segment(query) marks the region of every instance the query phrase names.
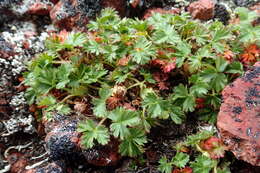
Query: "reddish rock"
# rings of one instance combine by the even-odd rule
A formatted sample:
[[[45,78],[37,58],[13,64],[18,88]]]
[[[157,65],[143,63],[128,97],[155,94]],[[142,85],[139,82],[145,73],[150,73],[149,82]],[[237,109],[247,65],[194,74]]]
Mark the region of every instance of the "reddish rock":
[[[11,164],[10,173],[20,173],[24,170],[28,163],[28,161],[24,156],[23,154],[19,153],[11,153],[13,154],[9,155],[7,159],[10,164]]]
[[[27,12],[28,14],[43,15],[48,15],[53,6],[53,4],[49,2],[48,4],[46,1],[40,0],[36,0],[29,8],[28,12]]]
[[[101,4],[102,8],[105,8],[110,7],[115,9],[120,15],[121,16],[125,16],[126,5],[126,1],[124,0],[101,0]]]
[[[154,8],[146,10],[146,12],[144,14],[143,18],[146,19],[152,16],[153,13],[169,14],[179,14],[180,12],[180,10],[176,8],[170,9],[171,10],[167,10],[160,8]]]
[[[199,0],[194,2],[193,2],[189,5],[188,10],[191,15],[194,19],[198,19],[203,20],[205,21],[213,18],[214,16],[214,7],[215,5],[213,1],[211,0]]]
[[[99,0],[60,0],[54,7],[50,12],[50,16],[53,23],[60,28],[64,29],[71,30],[74,28],[80,28],[85,26],[85,25],[88,21],[90,16],[95,16],[96,13],[100,11],[100,4]]]
[[[223,90],[222,94],[224,103],[223,101],[218,115],[217,126],[220,132],[222,139],[227,146],[229,150],[233,152],[236,157],[249,163],[256,166],[260,166],[260,104],[260,62],[258,62],[248,71],[247,71],[243,77],[237,79]]]

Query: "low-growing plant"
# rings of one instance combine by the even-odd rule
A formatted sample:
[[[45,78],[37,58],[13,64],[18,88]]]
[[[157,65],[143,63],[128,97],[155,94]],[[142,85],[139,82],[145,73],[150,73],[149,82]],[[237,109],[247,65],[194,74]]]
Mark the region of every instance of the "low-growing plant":
[[[81,141],[82,147],[90,148],[98,144],[105,145],[114,137],[120,141],[119,151],[123,155],[134,157],[142,153],[147,142],[147,135],[150,131],[151,127],[156,125],[160,119],[172,119],[173,123],[180,124],[184,122],[188,114],[197,115],[207,121],[214,122],[221,103],[220,92],[227,84],[243,73],[243,62],[253,63],[258,57],[250,57],[250,62],[242,56],[245,49],[252,45],[259,45],[260,26],[254,26],[250,23],[258,16],[241,7],[237,11],[241,23],[225,26],[219,21],[203,23],[193,19],[186,13],[180,15],[162,14],[156,13],[146,20],[126,18],[121,19],[114,10],[108,8],[103,10],[98,18],[88,24],[88,32],[74,32],[68,33],[64,31],[50,36],[46,41],[46,51],[31,61],[25,74],[24,84],[28,87],[26,94],[29,104],[36,104],[41,110],[43,118],[51,119],[54,114],[69,114],[74,111],[75,103],[82,102],[89,106],[81,109],[88,109],[87,119],[79,123],[78,131],[82,133]]]
[[[170,162],[165,156],[160,159],[159,164],[159,170],[164,173],[171,173],[172,171],[175,173],[208,173],[212,172],[217,173],[230,173],[227,162],[219,160],[224,157],[225,152],[226,148],[222,141],[218,138],[214,136],[212,131],[205,131],[207,130],[196,133],[198,134],[188,136],[184,142],[180,143],[176,146],[177,153]],[[188,152],[195,151],[195,160],[191,161],[188,154],[182,152],[186,152],[186,148],[189,148]]]

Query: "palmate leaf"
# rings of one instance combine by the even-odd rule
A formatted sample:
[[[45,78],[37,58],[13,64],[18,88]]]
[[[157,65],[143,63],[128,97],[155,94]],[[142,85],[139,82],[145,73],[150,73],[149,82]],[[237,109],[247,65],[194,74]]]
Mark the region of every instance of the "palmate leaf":
[[[145,143],[147,143],[146,135],[145,134],[143,129],[134,128],[130,128],[129,131],[130,131],[130,135],[124,140],[121,143],[119,147],[119,149],[120,153],[124,156],[128,156],[133,157],[137,156],[143,153],[144,152],[144,148],[143,148]]]
[[[190,163],[192,164],[190,165],[193,169],[193,172],[196,173],[209,173],[217,164],[217,160],[213,160],[205,156],[201,155],[197,157],[196,157],[195,161]]]
[[[156,50],[153,45],[152,47],[152,42],[147,40],[145,37],[141,37],[137,39],[135,45],[134,44],[134,48],[131,52],[130,50],[130,56],[132,57],[132,61],[136,62],[138,64],[144,64],[148,63],[150,59],[156,55]]]
[[[74,32],[70,33],[64,43],[65,46],[66,44],[66,47],[75,47],[79,46],[82,47],[83,45],[87,40],[87,38],[85,34],[83,33],[79,33],[81,32],[73,33]]]
[[[92,103],[94,106],[93,110],[94,114],[98,117],[105,117],[107,116],[106,101],[109,96],[110,98],[110,96],[112,93],[111,89],[107,88],[102,88],[99,90],[99,94],[100,98],[97,98],[93,99]]]
[[[171,96],[171,98],[177,105],[181,106],[183,111],[186,112],[190,111],[190,112],[194,111],[196,104],[194,95],[190,94],[190,93],[187,88],[187,87],[182,84],[180,84],[174,88],[174,92]]]
[[[105,126],[101,125],[97,125],[93,120],[87,120],[84,122],[79,123],[79,125],[77,131],[83,133],[83,134],[81,138],[81,142],[83,146],[87,148],[92,148],[94,145],[96,140],[99,144],[103,145],[107,144],[109,140],[109,135],[108,130]]]
[[[169,114],[168,110],[169,106],[169,102],[166,100],[164,100],[160,97],[156,95],[154,94],[156,93],[148,93],[144,98],[142,104],[143,107],[147,109],[149,115],[153,118],[160,117],[160,116],[164,116],[165,112],[167,114]]]
[[[181,107],[174,106],[170,106],[170,117],[174,123],[178,124],[182,124],[185,119],[186,118],[184,113],[181,108]]]
[[[167,156],[163,156],[159,161],[159,165],[160,164],[158,168],[158,170],[162,172],[163,173],[171,173],[172,171],[172,167],[173,167],[171,162],[168,162],[167,158],[165,157]]]
[[[166,24],[156,30],[153,34],[152,37],[153,41],[157,44],[168,43],[172,44],[176,45],[175,44],[180,42],[180,40],[181,40],[179,35],[175,30],[173,26],[169,24]]]
[[[172,162],[171,160],[172,164],[173,164],[179,168],[184,168],[188,162],[189,160],[189,155],[181,152],[179,152],[172,158]]]
[[[135,111],[133,111],[127,110],[121,107],[120,107],[110,112],[108,118],[112,120],[112,124],[110,126],[111,131],[112,131],[114,136],[116,137],[120,137],[121,140],[123,140],[128,137],[130,132],[128,127],[132,127],[138,125],[140,122],[141,121],[139,117],[138,118],[138,113]]]

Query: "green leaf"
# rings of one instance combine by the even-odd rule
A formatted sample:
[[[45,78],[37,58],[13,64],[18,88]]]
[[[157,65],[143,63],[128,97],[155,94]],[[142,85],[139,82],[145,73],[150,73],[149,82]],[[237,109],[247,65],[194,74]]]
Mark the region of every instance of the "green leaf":
[[[180,107],[181,105],[184,112],[190,111],[190,112],[194,111],[196,105],[195,98],[194,96],[190,94],[187,88],[187,87],[182,84],[179,84],[178,86],[174,88],[174,92],[171,97],[173,101],[177,103]]]
[[[58,105],[57,105],[55,109],[57,110],[59,114],[66,115],[68,115],[71,111],[70,107],[68,105],[64,104],[60,104]]]
[[[244,70],[243,72],[243,66],[240,62],[236,61],[234,62],[233,62],[230,64],[229,65],[225,72],[235,74],[243,74]]]
[[[81,138],[81,142],[83,146],[87,148],[92,148],[94,145],[96,140],[99,144],[103,145],[107,144],[109,140],[109,137],[108,130],[105,126],[101,125],[97,125],[93,120],[87,120],[84,122],[79,123],[79,125],[77,131],[83,133],[82,137]]]
[[[160,97],[159,97],[154,93],[148,93],[144,98],[142,104],[143,107],[147,109],[149,116],[150,114],[152,118],[155,118],[161,116],[168,111],[168,105],[169,105],[168,101],[164,100]]]
[[[64,43],[66,45],[66,49],[68,46],[68,49],[71,45],[71,47],[75,47],[79,46],[82,47],[83,45],[87,40],[87,38],[85,34],[84,33],[76,32],[78,33],[71,32],[68,36]]]
[[[100,98],[94,98],[92,102],[94,106],[93,110],[94,114],[98,117],[105,117],[107,116],[106,101],[110,96],[112,93],[111,89],[106,88],[102,88],[99,90],[99,94]]]
[[[130,131],[130,135],[124,140],[121,143],[119,147],[119,149],[120,153],[124,156],[128,156],[133,157],[137,156],[143,153],[144,152],[144,148],[143,147],[146,142],[147,144],[147,140],[143,129],[134,128],[130,128],[129,131]]]
[[[162,172],[163,173],[171,173],[172,171],[172,163],[167,160],[166,156],[164,156],[159,160],[159,164],[160,164],[158,168],[158,170]]]
[[[174,44],[174,45],[180,42],[181,39],[179,35],[175,30],[173,26],[169,24],[167,24],[162,27],[161,27],[154,32],[152,36],[153,41],[157,44],[167,43]]]
[[[184,168],[188,162],[189,160],[189,155],[181,152],[178,152],[173,158],[171,162],[173,162],[171,163],[179,168]]]
[[[114,136],[116,137],[120,137],[121,141],[122,140],[126,138],[130,135],[129,127],[132,127],[138,125],[140,122],[140,118],[138,117],[138,113],[135,111],[133,111],[127,110],[121,107],[120,107],[110,112],[108,118],[112,120],[112,124],[110,126],[111,131],[112,131]]]
[[[216,70],[219,72],[224,72],[228,65],[229,64],[228,61],[227,61],[223,58],[219,57],[217,58],[215,64],[216,62]]]
[[[41,97],[39,102],[38,103],[39,106],[48,106],[56,104],[56,100],[55,97],[51,96],[45,96]]]
[[[196,104],[195,99],[196,98],[192,96],[188,96],[188,98],[187,96],[183,103],[183,111],[188,112],[188,111],[193,112],[195,109]]]
[[[190,86],[190,92],[191,94],[196,96],[197,97],[201,97],[206,94],[208,93],[208,87],[209,87],[207,83],[203,82],[199,82],[195,83],[191,88]]]
[[[209,158],[205,156],[201,155],[197,157],[194,162],[191,162],[191,165],[190,165],[193,170],[194,173],[210,173],[211,170],[217,165],[217,161],[216,160],[212,160]]]
[[[170,116],[173,122],[177,124],[182,124],[185,119],[186,118],[184,113],[181,108],[181,107],[174,106],[170,106]]]
[[[190,146],[194,146],[200,143],[200,141],[207,139],[212,136],[213,136],[213,132],[211,131],[203,130],[205,131],[198,132],[197,134],[188,136],[185,142],[186,145]]]
[[[156,51],[154,47],[152,46],[152,42],[148,41],[145,37],[141,37],[137,39],[133,49],[130,53],[130,56],[132,56],[132,61],[136,62],[138,64],[144,64],[148,63],[150,59],[156,55]]]

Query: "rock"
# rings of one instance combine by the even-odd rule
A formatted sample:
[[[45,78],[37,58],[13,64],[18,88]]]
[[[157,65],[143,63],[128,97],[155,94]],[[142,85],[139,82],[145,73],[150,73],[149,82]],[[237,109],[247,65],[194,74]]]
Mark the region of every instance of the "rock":
[[[10,173],[20,173],[24,170],[28,163],[28,161],[24,156],[23,154],[19,153],[14,153],[10,154],[7,158],[7,159],[9,163],[10,165],[11,163]]]
[[[64,162],[65,161],[57,161],[49,163],[47,165],[41,168],[27,170],[26,172],[23,173],[66,173],[66,166]]]
[[[0,57],[3,58],[9,58],[7,57],[11,56],[15,55],[15,52],[13,46],[0,36]]]
[[[250,7],[251,10],[256,11],[260,16],[260,2],[254,5],[255,6]]]
[[[100,0],[60,0],[54,7],[50,12],[50,16],[53,23],[60,28],[64,29],[71,30],[75,27],[80,27],[78,28],[85,26],[89,19],[89,17],[93,17],[96,13],[100,11],[101,7],[100,6]]]
[[[224,24],[226,25],[226,23],[227,25],[230,18],[230,15],[225,6],[221,4],[216,4],[215,7],[214,19],[218,19],[220,21]]]
[[[194,2],[193,2],[189,5],[188,10],[191,15],[193,18],[194,19],[199,19],[205,21],[213,18],[214,16],[214,7],[215,5],[213,1],[211,0],[199,0]]]
[[[260,2],[258,3],[253,6],[248,9],[250,9],[258,13],[258,14],[260,17]],[[259,16],[254,22],[253,20],[253,25],[259,25],[260,23],[260,18]]]
[[[223,90],[222,94],[224,103],[223,101],[218,115],[217,126],[219,130],[221,136],[224,142],[227,146],[229,150],[233,152],[236,157],[249,163],[256,166],[260,166],[260,104],[260,62],[258,61],[250,70],[246,72],[244,76],[237,79]]]
[[[63,121],[60,121],[60,123],[55,123],[55,125],[53,126],[48,127],[53,129],[47,134],[45,139],[46,143],[46,148],[50,155],[50,158],[54,160],[61,160],[70,161],[74,160],[80,156],[81,150],[81,149],[78,144],[79,140],[79,134],[76,130],[77,126],[77,120],[67,120],[67,119]]]
[[[104,8],[110,7],[113,8],[117,11],[118,11],[119,15],[121,16],[125,16],[126,5],[126,1],[124,0],[101,0],[101,3],[100,3],[103,9]]]
[[[153,13],[170,14],[179,14],[180,12],[180,10],[176,8],[173,8],[169,10],[167,10],[160,8],[151,8],[153,9],[149,9],[145,11],[143,18],[146,19],[152,16]]]
[[[88,163],[97,166],[114,166],[118,163],[121,158],[120,153],[119,155],[118,150],[119,142],[115,139],[111,139],[111,140],[108,145],[102,146],[97,146],[91,149],[85,150],[83,150],[83,153]]]
[[[71,163],[78,164],[91,164],[97,166],[108,166],[115,165],[122,158],[118,153],[118,141],[114,139],[111,139],[111,142],[105,146],[97,145],[93,148],[89,149],[84,149],[80,144],[80,134],[76,131],[78,120],[74,117],[70,118],[66,118],[60,115],[56,115],[52,123],[50,122],[45,123],[47,135],[45,139],[47,151],[49,152],[51,159],[55,161],[58,160],[63,160],[70,165]]]
[[[29,14],[42,15],[48,15],[53,6],[53,3],[42,0],[36,0],[36,1],[32,3],[32,4],[29,8],[27,13]]]

